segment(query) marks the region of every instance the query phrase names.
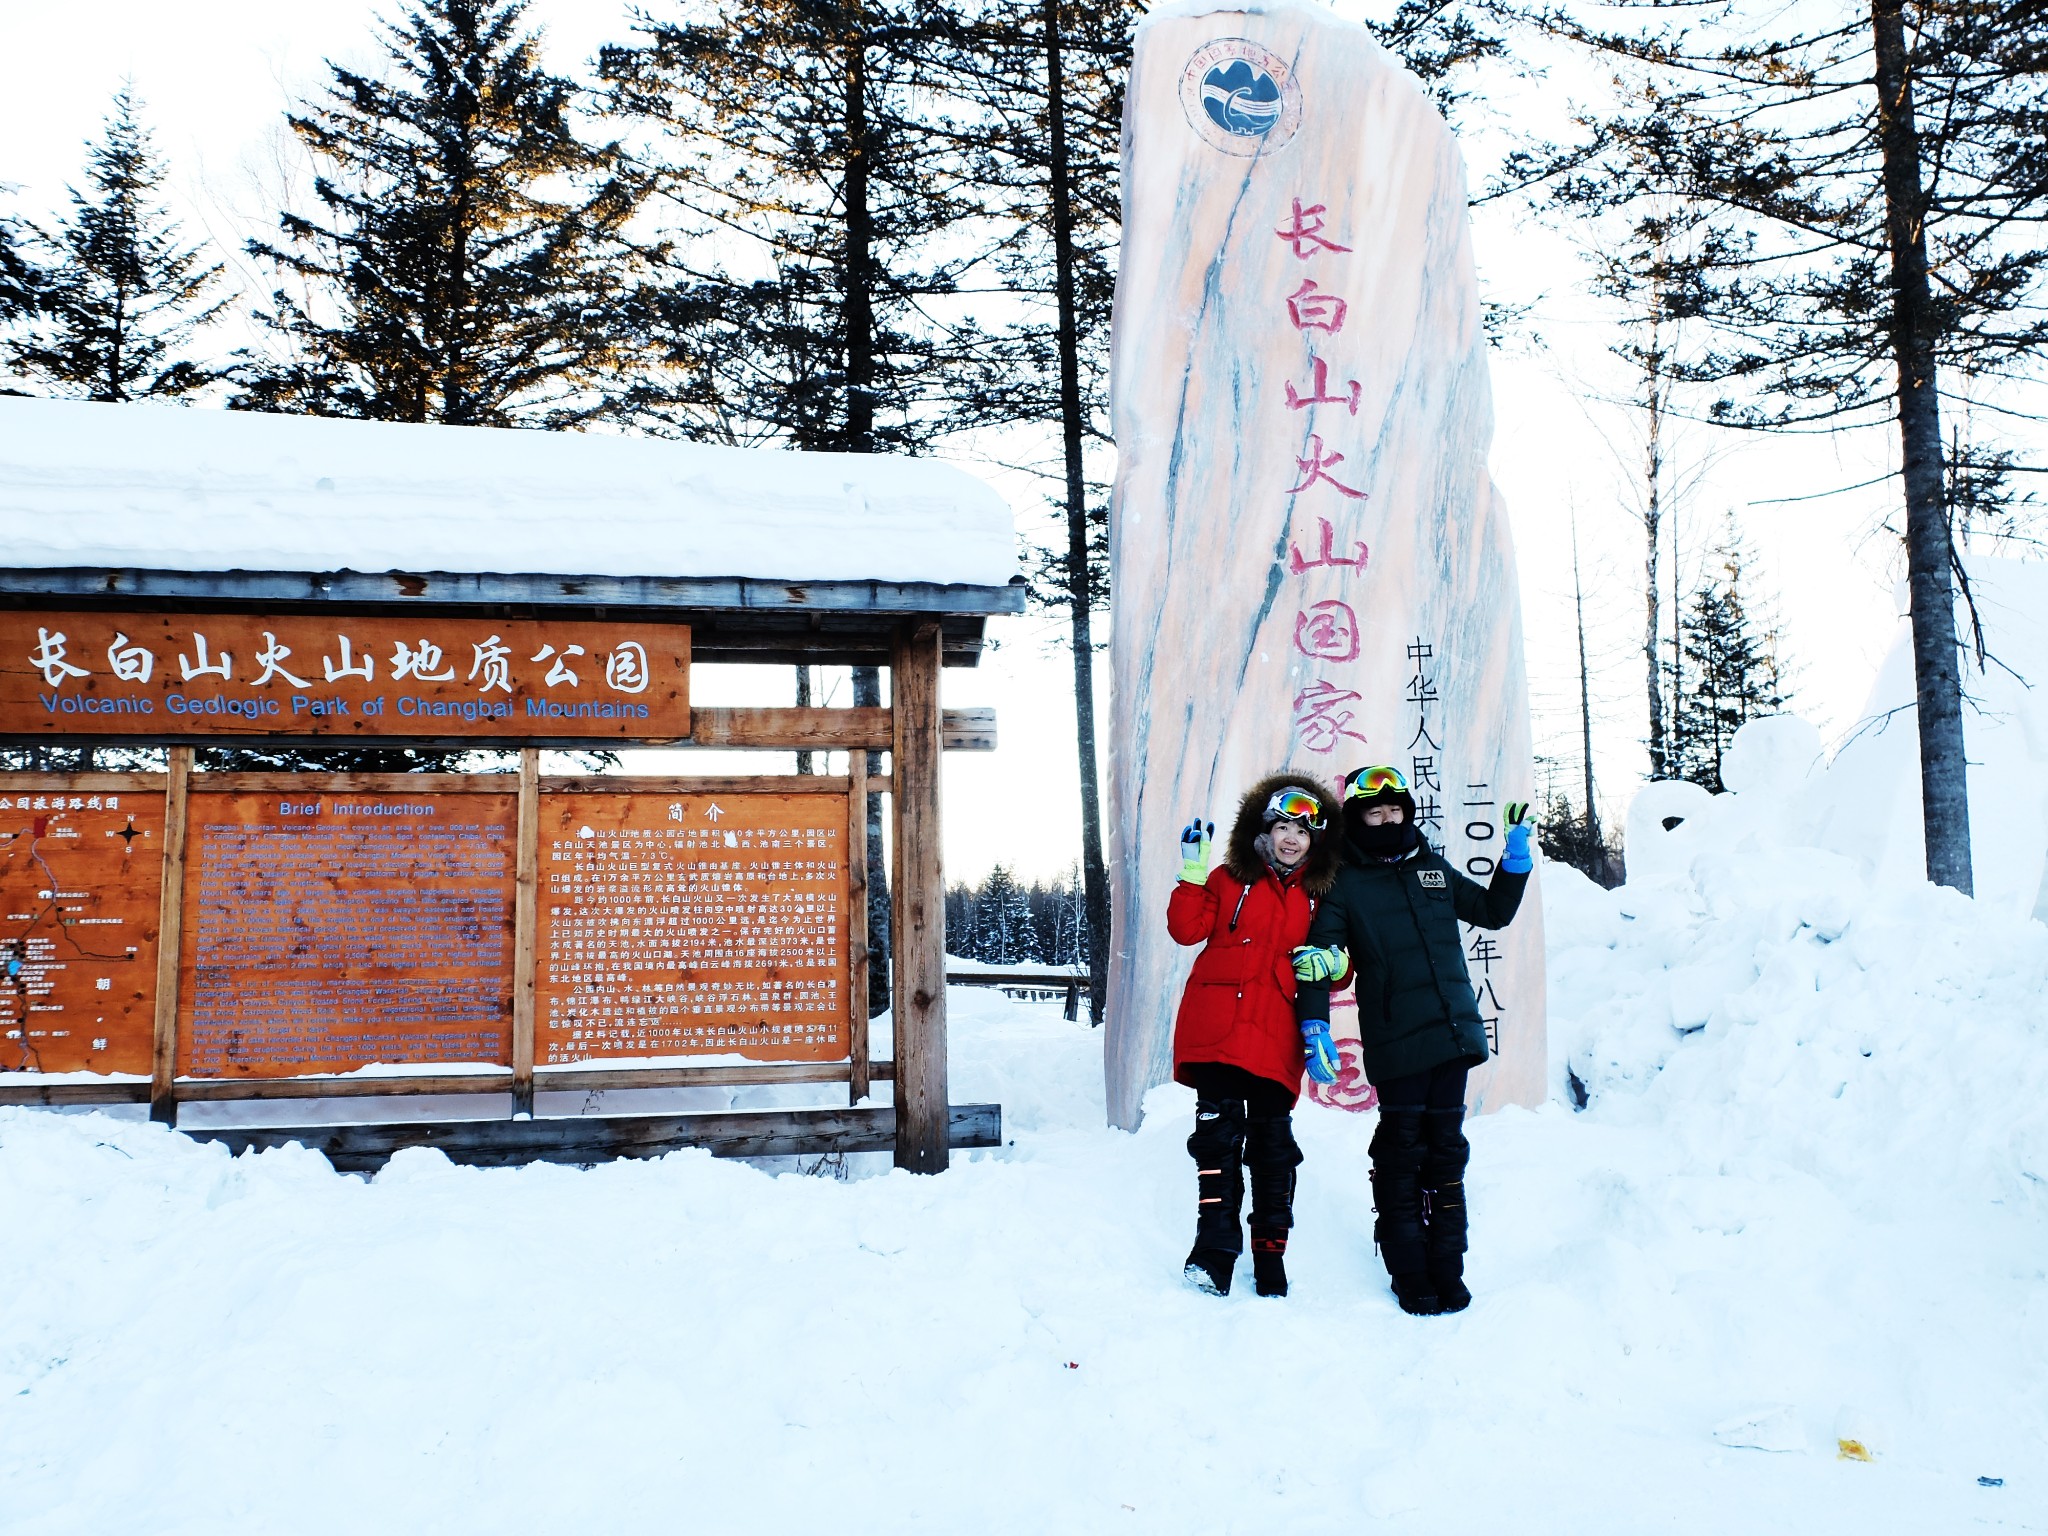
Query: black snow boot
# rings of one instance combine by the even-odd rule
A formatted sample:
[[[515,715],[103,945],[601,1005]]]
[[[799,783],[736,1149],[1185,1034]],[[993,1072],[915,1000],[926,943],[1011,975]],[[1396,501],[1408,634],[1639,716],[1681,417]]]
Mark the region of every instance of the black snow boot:
[[[1462,1131],[1463,1106],[1447,1109],[1432,1109],[1425,1111],[1425,1152],[1422,1181],[1426,1210],[1426,1235],[1427,1273],[1444,1312],[1460,1312],[1470,1305],[1472,1295],[1463,1280],[1463,1257],[1467,1249],[1468,1221],[1463,1180],[1471,1149]]]
[[[1241,1218],[1244,1190],[1243,1157],[1246,1129],[1243,1105],[1235,1101],[1197,1099],[1196,1126],[1186,1145],[1198,1168],[1198,1215],[1195,1242],[1184,1266],[1184,1277],[1198,1288],[1219,1295],[1228,1294],[1236,1258],[1243,1252],[1244,1240]]]
[[[1289,1292],[1284,1257],[1292,1224],[1292,1205],[1301,1153],[1291,1131],[1291,1115],[1251,1116],[1247,1124],[1245,1160],[1251,1191],[1250,1229],[1256,1293],[1263,1297],[1283,1297]]]
[[[1425,1151],[1422,1110],[1382,1108],[1370,1148],[1376,1214],[1375,1239],[1397,1298],[1404,1312],[1428,1316],[1442,1309],[1428,1272],[1421,1180]]]

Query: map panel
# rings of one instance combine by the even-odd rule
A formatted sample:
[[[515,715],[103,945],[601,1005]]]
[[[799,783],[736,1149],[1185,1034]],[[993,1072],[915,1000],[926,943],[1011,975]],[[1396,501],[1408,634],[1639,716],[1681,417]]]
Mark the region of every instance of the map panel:
[[[26,788],[16,779],[0,795],[0,1072],[150,1074],[163,846],[164,798],[162,791],[81,792]]]
[[[728,1055],[767,1061],[837,1061],[849,1055],[850,961],[847,930],[846,797],[832,794],[557,794],[541,796],[535,1061],[540,1065],[623,1058]]]
[[[263,1077],[351,1071],[371,1064],[509,1063],[517,796],[506,794],[305,792],[299,794],[195,793],[191,796],[180,995],[179,1072],[196,1078]]]

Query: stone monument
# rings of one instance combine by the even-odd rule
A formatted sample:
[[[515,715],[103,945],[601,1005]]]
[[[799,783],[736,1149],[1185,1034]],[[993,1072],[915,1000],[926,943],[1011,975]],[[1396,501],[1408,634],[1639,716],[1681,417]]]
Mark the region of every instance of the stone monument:
[[[1487,474],[1491,403],[1460,153],[1448,128],[1415,78],[1359,27],[1306,0],[1258,0],[1228,9],[1184,4],[1156,10],[1139,29],[1125,112],[1123,249],[1115,316],[1112,419],[1120,456],[1111,514],[1113,585],[1111,816],[1115,930],[1104,1049],[1110,1121],[1135,1128],[1146,1089],[1168,1077],[1173,1014],[1191,958],[1165,932],[1180,827],[1198,813],[1224,826],[1249,783],[1284,764],[1331,781],[1366,763],[1393,763],[1411,778],[1423,830],[1458,867],[1486,880],[1501,848],[1501,803],[1532,798],[1531,745],[1516,573],[1506,512]],[[1541,901],[1534,884],[1514,925],[1498,934],[1466,929],[1467,959],[1498,1054],[1471,1077],[1474,1109],[1540,1102],[1547,1090]]]

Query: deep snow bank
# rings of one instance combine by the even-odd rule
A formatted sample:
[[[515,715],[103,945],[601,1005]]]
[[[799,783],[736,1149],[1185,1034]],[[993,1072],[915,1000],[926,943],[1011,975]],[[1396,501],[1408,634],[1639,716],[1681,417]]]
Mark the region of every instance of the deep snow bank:
[[[412,1152],[366,1183],[295,1150],[238,1158],[108,1114],[0,1113],[0,1529],[13,1532],[499,1531],[1226,1532],[1913,1532],[2048,1528],[2048,1304],[2042,1148],[2044,932],[1927,891],[1875,894],[1849,865],[1738,839],[1614,895],[1549,870],[1553,1040],[1589,1103],[1491,1115],[1473,1127],[1474,1308],[1457,1318],[1409,1320],[1394,1308],[1372,1250],[1365,1153],[1373,1117],[1303,1108],[1304,1164],[1288,1300],[1197,1297],[1176,1278],[1192,1221],[1188,1094],[1156,1089],[1138,1135],[1101,1129],[1099,1035],[974,988],[953,991],[955,1096],[1003,1099],[1014,1145],[934,1179],[782,1177],[692,1154],[593,1169],[468,1170]],[[1844,1433],[1876,1451],[1870,1465],[1836,1459]]]

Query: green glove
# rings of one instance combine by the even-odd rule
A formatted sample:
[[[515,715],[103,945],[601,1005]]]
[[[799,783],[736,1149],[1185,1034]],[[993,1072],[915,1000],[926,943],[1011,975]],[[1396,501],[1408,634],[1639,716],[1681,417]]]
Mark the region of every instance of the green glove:
[[[1298,980],[1311,982],[1330,982],[1343,974],[1349,965],[1348,951],[1340,946],[1333,945],[1321,948],[1303,946],[1292,950],[1293,971]]]
[[[1199,885],[1205,883],[1208,875],[1210,842],[1214,832],[1214,822],[1206,823],[1198,817],[1184,828],[1181,837],[1182,866],[1179,880]]]

